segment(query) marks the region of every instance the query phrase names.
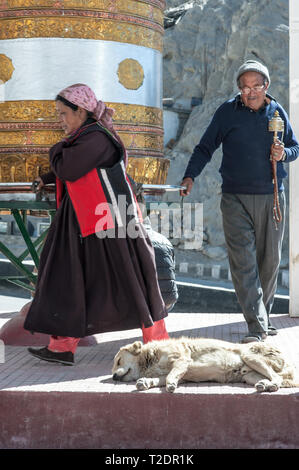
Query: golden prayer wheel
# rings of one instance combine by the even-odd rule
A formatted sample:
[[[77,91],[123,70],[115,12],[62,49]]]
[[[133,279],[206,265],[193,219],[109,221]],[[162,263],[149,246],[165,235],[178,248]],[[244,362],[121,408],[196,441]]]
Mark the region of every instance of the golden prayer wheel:
[[[55,109],[55,97],[60,90],[74,83],[85,83],[93,89],[98,97],[115,110],[114,124],[127,149],[129,157],[128,172],[135,181],[148,184],[165,184],[169,163],[163,156],[162,72],[163,18],[164,0],[2,0],[0,14],[0,182],[28,182],[49,169],[48,149],[64,136],[58,121]]]

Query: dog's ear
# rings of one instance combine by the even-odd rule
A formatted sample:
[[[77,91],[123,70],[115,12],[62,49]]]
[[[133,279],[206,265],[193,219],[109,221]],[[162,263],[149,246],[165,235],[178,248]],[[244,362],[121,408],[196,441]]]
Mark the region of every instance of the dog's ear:
[[[140,354],[142,346],[142,342],[140,341],[135,341],[135,342],[127,346],[126,348],[131,354],[136,355]]]

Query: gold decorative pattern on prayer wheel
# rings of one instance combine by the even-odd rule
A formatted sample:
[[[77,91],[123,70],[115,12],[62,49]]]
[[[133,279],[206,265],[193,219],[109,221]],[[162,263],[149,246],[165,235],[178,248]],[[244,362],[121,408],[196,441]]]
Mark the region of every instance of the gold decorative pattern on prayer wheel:
[[[164,0],[5,0],[0,11],[0,182],[32,181],[37,175],[48,171],[48,149],[64,136],[57,119],[55,107],[55,97],[61,89],[74,83],[85,83],[93,89],[98,97],[115,110],[114,123],[128,151],[129,161],[128,171],[137,182],[165,184],[169,162],[163,155],[162,71],[163,21]]]

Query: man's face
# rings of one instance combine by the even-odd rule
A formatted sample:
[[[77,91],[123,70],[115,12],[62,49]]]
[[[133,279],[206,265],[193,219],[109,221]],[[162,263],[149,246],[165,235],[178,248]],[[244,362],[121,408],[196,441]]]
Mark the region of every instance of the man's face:
[[[242,74],[239,81],[240,85],[241,97],[244,105],[255,111],[257,111],[263,104],[266,96],[266,92],[268,88],[268,83],[264,84],[264,77],[260,73],[249,71]]]

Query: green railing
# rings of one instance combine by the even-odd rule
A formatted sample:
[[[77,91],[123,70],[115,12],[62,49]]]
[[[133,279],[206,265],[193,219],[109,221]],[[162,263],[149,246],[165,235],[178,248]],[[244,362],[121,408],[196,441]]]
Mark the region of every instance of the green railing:
[[[39,266],[39,258],[43,243],[49,229],[47,229],[37,238],[33,241],[28,231],[27,222],[27,210],[38,211],[47,211],[52,222],[52,220],[56,209],[56,205],[54,201],[0,201],[0,210],[10,211],[19,229],[26,246],[26,248],[20,255],[16,255],[0,240],[0,250],[4,255],[19,272],[21,274],[14,276],[8,275],[0,276],[0,281],[5,280],[31,291],[34,291],[37,280],[37,275],[29,269],[25,262],[25,260],[29,255],[32,259],[37,271]]]

